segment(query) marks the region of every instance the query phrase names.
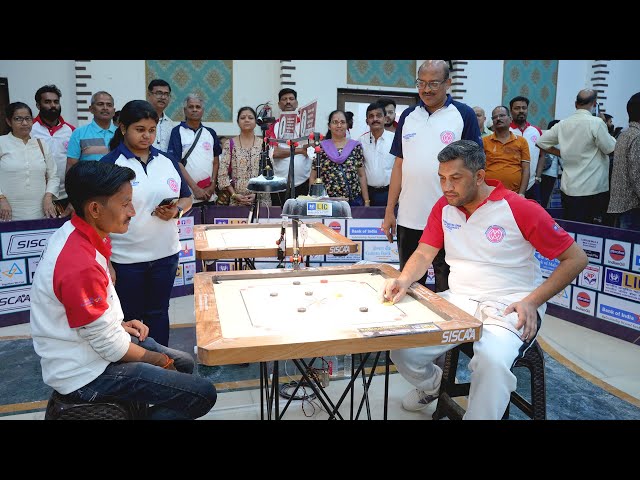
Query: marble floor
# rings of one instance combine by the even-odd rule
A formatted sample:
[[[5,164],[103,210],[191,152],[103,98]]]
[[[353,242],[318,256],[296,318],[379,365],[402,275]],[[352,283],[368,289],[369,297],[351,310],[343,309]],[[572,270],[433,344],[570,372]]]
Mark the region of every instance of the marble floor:
[[[540,344],[545,352],[566,367],[612,394],[640,408],[640,346],[605,335],[560,319],[547,315],[539,336]],[[216,405],[202,420],[260,420],[260,390],[256,388],[237,391],[221,392]],[[407,412],[401,408],[402,397],[412,386],[398,374],[394,373],[389,376],[388,420],[430,420],[435,407],[435,402],[420,412]],[[283,419],[326,419],[328,415],[317,400],[292,400]],[[193,295],[171,299],[170,316],[172,324],[191,324],[195,322]],[[382,419],[384,375],[376,375],[372,382],[369,407],[373,419]],[[28,324],[0,328],[0,338],[29,336],[30,332]],[[332,399],[338,398],[348,382],[344,379],[331,379],[327,391]],[[44,411],[31,413],[2,416],[1,420],[24,419],[44,419]],[[339,411],[344,418],[349,418],[349,402],[347,397]],[[356,383],[356,392],[362,392],[362,386],[359,379]],[[285,406],[287,399],[280,398],[281,409]],[[366,410],[361,413],[360,418],[366,418]],[[286,371],[292,371],[293,367],[289,364]]]

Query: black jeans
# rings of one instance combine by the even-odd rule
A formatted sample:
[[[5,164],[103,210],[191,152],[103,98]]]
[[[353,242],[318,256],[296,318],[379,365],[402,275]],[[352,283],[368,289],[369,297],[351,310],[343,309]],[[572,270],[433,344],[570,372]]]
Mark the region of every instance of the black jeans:
[[[422,230],[416,230],[397,225],[397,236],[399,259],[400,271],[404,266],[417,247],[423,232]],[[445,251],[443,247],[432,261],[435,275],[435,292],[446,291],[449,287],[448,282],[449,270],[449,266],[445,261]],[[422,284],[426,286],[426,279],[427,273],[418,281]]]

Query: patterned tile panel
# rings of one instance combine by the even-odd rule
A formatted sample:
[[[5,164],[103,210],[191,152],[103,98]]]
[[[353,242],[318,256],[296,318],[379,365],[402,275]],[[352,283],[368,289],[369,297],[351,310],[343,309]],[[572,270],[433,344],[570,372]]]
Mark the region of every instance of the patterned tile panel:
[[[415,85],[416,65],[416,60],[347,60],[347,84],[360,85],[410,88]]]
[[[167,115],[175,121],[184,120],[183,105],[184,100],[188,94],[193,93],[201,95],[204,99],[205,112],[202,120],[206,122],[230,122],[234,120],[232,112],[233,76],[233,60],[146,60],[146,75],[145,92],[148,84],[153,78],[161,78],[165,80],[171,85],[172,93],[172,100],[166,110]]]
[[[509,101],[514,97],[519,95],[527,97],[530,101],[527,121],[545,130],[549,122],[555,118],[555,106],[557,86],[558,66],[558,60],[504,60],[504,67],[502,95],[504,105],[509,106]]]

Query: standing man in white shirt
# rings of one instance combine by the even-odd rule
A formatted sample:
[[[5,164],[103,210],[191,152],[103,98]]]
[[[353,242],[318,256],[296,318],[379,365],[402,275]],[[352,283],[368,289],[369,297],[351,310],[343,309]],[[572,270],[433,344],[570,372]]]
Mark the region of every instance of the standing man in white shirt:
[[[294,161],[294,179],[295,191],[294,198],[301,195],[308,195],[309,191],[309,178],[311,170],[311,160],[307,155],[307,142],[300,142],[299,146],[295,148]],[[278,144],[270,146],[270,156],[272,160],[275,175],[283,178],[288,179],[291,153],[289,147]],[[282,88],[278,94],[278,105],[281,112],[293,112],[298,109],[297,92],[290,88]],[[282,137],[280,130],[280,120],[278,120],[265,132],[265,137],[274,139]],[[284,204],[284,192],[271,194],[273,206],[280,206]],[[300,137],[300,116],[296,118],[295,138]]]
[[[366,109],[366,122],[370,130],[360,136],[359,140],[363,148],[365,169],[371,206],[381,206],[386,207],[390,180],[395,158],[389,151],[394,138],[394,133],[385,129],[385,112],[384,107],[381,103],[373,102]]]
[[[76,128],[64,120],[61,114],[61,107],[60,100],[62,93],[55,84],[41,86],[35,93],[35,102],[40,114],[34,120],[31,132],[32,137],[40,140],[47,145],[51,154],[55,160],[60,180],[56,204],[58,208],[65,208],[61,216],[67,216],[71,214],[73,208],[69,206],[65,186],[65,175],[67,160],[67,150],[71,134]]]
[[[609,154],[615,150],[616,141],[609,133],[603,116],[594,116],[597,100],[597,91],[590,89],[583,89],[578,93],[575,104],[576,110],[571,116],[561,121],[545,132],[537,142],[538,147],[542,150],[562,158],[563,164],[563,172],[560,186],[564,220],[591,223],[601,222],[605,217],[609,200]]]
[[[168,82],[162,79],[152,79],[148,86],[147,98],[158,114],[159,120],[157,125],[155,147],[163,152],[167,152],[171,132],[176,124],[172,119],[165,115],[164,111],[168,106],[171,100],[171,88]]]
[[[536,144],[542,133],[541,129],[531,124],[527,121],[529,101],[528,97],[520,96],[516,96],[510,100],[509,104],[512,121],[510,129],[516,136],[522,136],[527,140],[529,147],[530,161],[529,178],[525,198],[534,200],[541,204],[540,195],[540,187],[542,171],[545,163],[544,154]]]

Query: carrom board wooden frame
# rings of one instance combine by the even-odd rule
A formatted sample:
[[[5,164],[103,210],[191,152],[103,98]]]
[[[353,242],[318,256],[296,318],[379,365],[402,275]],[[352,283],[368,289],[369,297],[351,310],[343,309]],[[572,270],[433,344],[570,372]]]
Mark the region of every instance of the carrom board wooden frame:
[[[373,352],[442,344],[456,344],[478,340],[482,332],[482,325],[480,321],[420,284],[414,283],[407,293],[425,307],[438,315],[442,320],[437,323],[438,328],[431,331],[378,336],[362,336],[357,332],[337,332],[334,338],[311,341],[308,334],[303,338],[295,334],[250,336],[231,338],[224,338],[221,322],[234,320],[219,318],[217,303],[231,300],[215,297],[214,282],[227,282],[235,280],[308,277],[333,278],[330,276],[354,273],[368,273],[381,275],[385,278],[395,278],[401,273],[387,263],[322,267],[295,270],[285,269],[271,269],[197,273],[194,280],[195,294],[196,337],[198,361],[205,365],[220,365],[281,360],[333,355]]]

